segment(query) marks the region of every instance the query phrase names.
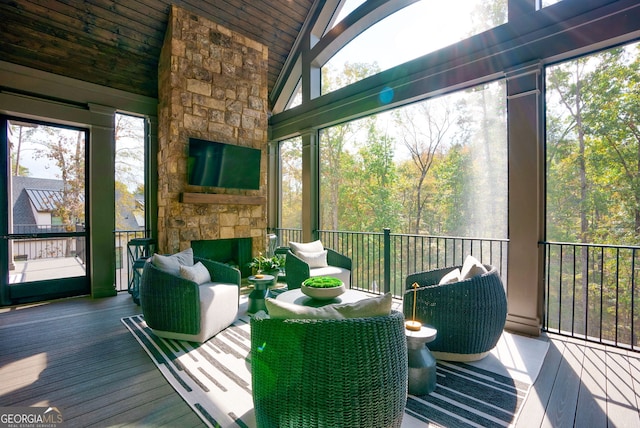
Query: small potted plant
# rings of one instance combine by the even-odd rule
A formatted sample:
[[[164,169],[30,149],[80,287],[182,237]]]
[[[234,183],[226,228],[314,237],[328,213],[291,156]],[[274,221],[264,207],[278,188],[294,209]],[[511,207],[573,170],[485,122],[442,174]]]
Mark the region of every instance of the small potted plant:
[[[268,257],[260,253],[259,256],[253,258],[247,265],[251,268],[255,275],[269,274],[274,276],[274,282],[276,282],[280,270],[284,265],[285,261],[284,257],[280,255],[276,255]]]

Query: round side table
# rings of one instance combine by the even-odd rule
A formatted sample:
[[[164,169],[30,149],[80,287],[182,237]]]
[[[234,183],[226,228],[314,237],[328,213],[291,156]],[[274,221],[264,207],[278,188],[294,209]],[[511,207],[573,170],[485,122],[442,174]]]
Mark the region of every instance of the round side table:
[[[261,278],[257,278],[253,275],[248,277],[248,281],[254,285],[254,289],[249,295],[247,312],[252,314],[262,310],[266,311],[265,299],[268,294],[268,286],[272,283],[275,278],[274,276],[265,274]]]
[[[408,392],[413,395],[427,395],[434,391],[436,387],[436,361],[426,345],[436,338],[437,332],[435,328],[428,326],[422,326],[419,331],[413,331],[405,329],[408,351]]]

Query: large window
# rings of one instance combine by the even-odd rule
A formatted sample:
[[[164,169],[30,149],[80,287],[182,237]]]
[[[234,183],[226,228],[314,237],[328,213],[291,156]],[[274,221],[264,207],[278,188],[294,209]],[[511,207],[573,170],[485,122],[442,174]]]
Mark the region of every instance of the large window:
[[[302,229],[302,139],[298,137],[280,142],[280,166],[281,178],[280,221],[280,227],[286,229]]]
[[[636,43],[588,56],[549,67],[546,73],[547,109],[547,238],[554,241],[636,245],[640,236],[640,45]]]
[[[145,174],[145,119],[142,117],[123,114],[115,114],[115,143],[116,147],[115,158],[115,241],[116,264],[117,268],[116,277],[116,289],[120,291],[128,289],[133,273],[131,262],[127,255],[127,244],[133,238],[146,237],[148,227],[146,223]]]
[[[443,1],[423,0],[408,6],[370,27],[330,59],[322,68],[323,83],[322,90],[323,94],[353,83],[354,79],[350,72],[354,69],[359,69],[357,80],[391,68],[400,64],[450,45],[504,23],[507,18],[507,0],[471,0]]]
[[[636,316],[638,297],[637,284],[640,279],[637,272],[640,229],[640,44],[635,43],[547,67],[546,73],[546,93],[547,241],[553,241],[547,244],[546,325],[548,329],[609,342],[638,345],[638,340],[632,331],[640,329],[640,321]]]
[[[480,236],[488,238],[505,238],[507,234],[507,159],[505,83],[499,81],[325,129],[321,132],[320,149],[320,228],[327,230],[380,231],[388,226],[393,232],[456,236]]]
[[[560,2],[561,0],[541,0],[541,6],[542,8],[547,7]]]
[[[115,114],[115,140],[116,144],[115,163],[116,209],[116,230],[145,230],[145,183],[144,174],[145,168],[144,164],[145,156],[145,118],[121,114]]]

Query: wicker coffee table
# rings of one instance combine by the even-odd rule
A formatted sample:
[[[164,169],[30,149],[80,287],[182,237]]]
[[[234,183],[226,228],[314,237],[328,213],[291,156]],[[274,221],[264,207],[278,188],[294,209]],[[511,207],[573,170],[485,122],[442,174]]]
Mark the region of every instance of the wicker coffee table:
[[[285,292],[277,296],[276,299],[283,302],[292,303],[303,306],[318,307],[333,303],[352,303],[371,297],[362,291],[348,289],[341,295],[333,299],[327,300],[320,300],[314,299],[306,295],[299,289],[294,289]]]

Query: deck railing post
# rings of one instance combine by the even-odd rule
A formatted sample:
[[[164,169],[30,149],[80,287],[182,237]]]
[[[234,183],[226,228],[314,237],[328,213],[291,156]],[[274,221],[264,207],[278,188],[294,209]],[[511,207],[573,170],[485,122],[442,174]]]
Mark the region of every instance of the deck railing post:
[[[384,236],[383,250],[384,270],[384,293],[390,292],[391,286],[391,271],[390,273],[391,265],[390,260],[391,262],[390,235],[390,228],[383,228]]]

